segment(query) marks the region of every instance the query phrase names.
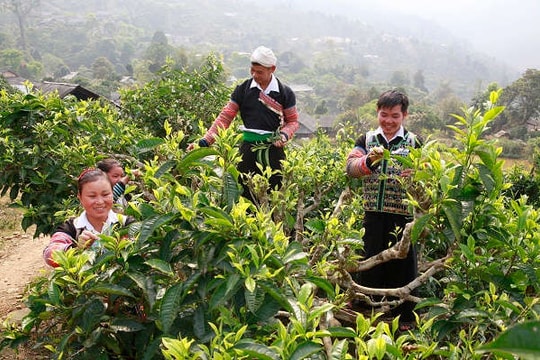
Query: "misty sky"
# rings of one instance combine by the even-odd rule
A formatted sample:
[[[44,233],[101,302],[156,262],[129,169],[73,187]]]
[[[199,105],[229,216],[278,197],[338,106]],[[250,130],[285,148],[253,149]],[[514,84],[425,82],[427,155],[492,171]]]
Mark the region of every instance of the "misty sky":
[[[494,57],[522,71],[528,68],[540,69],[540,0],[452,0],[448,1],[438,0],[360,0],[358,1],[373,8],[391,9],[433,21],[444,27],[460,38],[466,38],[478,51]]]
[[[358,9],[384,10],[382,17],[377,19],[378,23],[386,21],[392,22],[397,13],[413,15],[412,20],[416,17],[436,23],[460,39],[466,39],[473,49],[494,58],[511,66],[521,72],[529,68],[540,69],[540,0],[384,0],[283,0],[272,4],[279,5],[287,4],[303,9],[321,10],[326,13],[334,13],[353,17],[359,13]],[[388,19],[384,18],[388,14]]]

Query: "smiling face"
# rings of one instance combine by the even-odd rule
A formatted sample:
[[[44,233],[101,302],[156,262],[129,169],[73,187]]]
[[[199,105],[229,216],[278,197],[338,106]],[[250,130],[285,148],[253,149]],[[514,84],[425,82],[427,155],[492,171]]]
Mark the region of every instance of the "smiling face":
[[[113,196],[111,183],[106,176],[100,176],[90,181],[85,183],[80,190],[78,196],[80,202],[84,209],[85,209],[87,218],[96,230],[100,229],[107,218],[109,212],[112,208],[113,204]]]
[[[385,107],[378,109],[377,115],[379,124],[386,138],[390,140],[394,137],[399,130],[402,125],[404,119],[407,115],[407,112],[402,112],[402,105],[396,105],[390,108]]]

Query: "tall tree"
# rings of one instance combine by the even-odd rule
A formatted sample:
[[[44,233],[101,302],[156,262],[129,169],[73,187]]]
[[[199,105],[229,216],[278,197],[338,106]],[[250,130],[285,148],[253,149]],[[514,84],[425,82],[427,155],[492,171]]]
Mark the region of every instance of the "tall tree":
[[[527,69],[523,76],[505,88],[502,94],[502,102],[506,105],[507,109],[502,119],[504,123],[508,124],[508,127],[520,127],[528,125],[537,125],[540,121],[540,70],[532,69]]]
[[[170,45],[169,46],[168,40],[164,32],[160,31],[156,31],[153,36],[151,43],[145,51],[144,55],[144,59],[150,62],[149,68],[152,73],[157,73],[161,67],[165,65],[167,57],[171,56],[175,49]]]
[[[0,0],[0,8],[3,10],[7,10],[14,13],[17,19],[19,29],[20,37],[20,44],[22,49],[26,52],[27,48],[26,37],[26,21],[27,17],[31,11],[40,5],[40,0]]]
[[[428,92],[428,90],[426,86],[425,85],[425,78],[422,70],[417,70],[413,77],[414,85],[414,87],[419,88],[417,89],[421,90],[425,92]]]
[[[106,57],[98,57],[92,65],[93,74],[95,79],[109,79],[114,78],[115,75],[114,66]]]

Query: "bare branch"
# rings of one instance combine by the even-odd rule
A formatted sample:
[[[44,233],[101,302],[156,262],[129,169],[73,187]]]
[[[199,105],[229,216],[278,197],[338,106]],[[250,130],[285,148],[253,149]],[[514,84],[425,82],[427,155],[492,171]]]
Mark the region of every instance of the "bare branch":
[[[333,212],[332,217],[337,217],[341,213],[343,206],[346,201],[350,200],[352,194],[350,189],[351,188],[347,186],[341,193]]]
[[[296,204],[297,211],[296,222],[294,226],[295,232],[295,240],[298,242],[302,243],[303,238],[304,222],[304,214],[303,210],[304,206],[304,194],[303,190],[300,190],[298,196],[297,206]]]
[[[346,270],[350,272],[355,272],[368,270],[378,265],[394,259],[403,259],[407,257],[411,242],[411,236],[410,234],[412,226],[414,225],[414,221],[406,224],[401,240],[397,242],[391,247],[365,260],[359,262],[354,266],[348,265]],[[337,263],[345,264],[344,259],[338,259]]]
[[[372,288],[363,286],[356,283],[348,271],[341,271],[339,279],[334,278],[340,285],[348,289],[349,289],[349,294],[352,298],[359,299],[365,302],[369,305],[378,307],[383,306],[395,306],[407,301],[419,302],[423,300],[418,297],[411,295],[412,291],[425,283],[438,272],[443,270],[446,266],[446,261],[451,257],[449,254],[444,257],[431,262],[431,266],[424,272],[415,279],[403,287],[397,288]],[[387,300],[376,302],[371,300],[367,295],[372,295],[386,297],[400,298],[396,300]]]

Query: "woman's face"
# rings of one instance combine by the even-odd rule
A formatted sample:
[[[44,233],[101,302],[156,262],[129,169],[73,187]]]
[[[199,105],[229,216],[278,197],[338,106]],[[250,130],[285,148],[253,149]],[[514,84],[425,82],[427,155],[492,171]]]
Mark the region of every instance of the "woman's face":
[[[112,208],[113,204],[113,196],[111,184],[107,178],[103,177],[100,177],[95,180],[84,184],[78,196],[79,200],[85,211],[89,220],[106,221],[109,212]]]

